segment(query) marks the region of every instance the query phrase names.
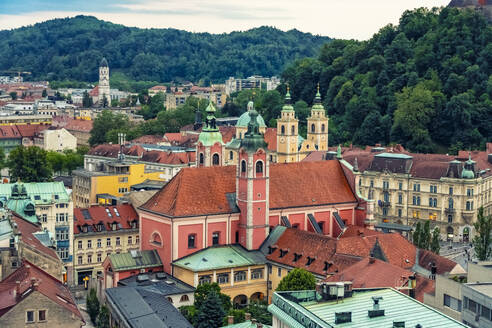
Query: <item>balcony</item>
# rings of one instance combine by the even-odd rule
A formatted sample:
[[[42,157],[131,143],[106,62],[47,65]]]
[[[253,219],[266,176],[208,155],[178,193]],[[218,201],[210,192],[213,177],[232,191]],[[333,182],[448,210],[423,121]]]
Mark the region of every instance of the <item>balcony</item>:
[[[455,213],[455,209],[453,208],[445,208],[445,213],[448,214],[453,214]]]
[[[391,207],[391,202],[389,201],[382,201],[382,207]]]

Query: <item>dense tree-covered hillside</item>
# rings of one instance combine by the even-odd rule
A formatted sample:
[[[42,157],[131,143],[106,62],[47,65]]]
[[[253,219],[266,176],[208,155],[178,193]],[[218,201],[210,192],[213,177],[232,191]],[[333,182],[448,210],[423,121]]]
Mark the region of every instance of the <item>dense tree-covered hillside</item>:
[[[99,20],[94,17],[78,16],[73,18],[57,19],[18,29],[0,31],[0,70],[17,69],[24,71],[32,71],[34,77],[40,79],[59,80],[68,79],[82,81],[96,81],[98,77],[98,65],[103,55],[108,59],[111,70],[120,71],[133,80],[159,81],[163,82],[180,79],[194,81],[203,80],[221,81],[231,76],[246,77],[255,74],[267,76],[281,73],[286,64],[296,59],[315,55],[329,38],[317,36],[293,30],[286,32],[270,27],[262,27],[242,32],[235,32],[217,35],[205,33],[194,33],[173,29],[141,29],[127,27]]]
[[[423,152],[452,150],[458,147],[474,148],[483,147],[484,143],[492,140],[492,28],[481,15],[473,11],[446,8],[432,10],[420,9],[404,12],[398,26],[389,25],[383,28],[369,40],[364,42],[337,40],[323,46],[318,57],[299,60],[285,70],[283,77],[290,85],[293,98],[311,103],[314,97],[316,83],[320,83],[325,105],[331,117],[330,144],[349,142],[361,145],[380,143],[401,143],[412,150]]]

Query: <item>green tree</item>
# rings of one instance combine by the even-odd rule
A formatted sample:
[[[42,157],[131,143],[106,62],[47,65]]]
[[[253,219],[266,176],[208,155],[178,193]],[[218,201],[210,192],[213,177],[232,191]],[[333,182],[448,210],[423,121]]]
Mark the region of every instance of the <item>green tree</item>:
[[[232,306],[230,296],[226,295],[221,292],[220,286],[216,283],[205,283],[198,286],[195,291],[194,296],[195,302],[194,300],[194,305],[197,310],[200,309],[203,304],[206,300],[210,293],[214,292],[217,294],[221,301],[222,306],[224,310],[224,313],[227,313]]]
[[[89,144],[92,146],[104,143],[108,141],[106,137],[108,132],[115,129],[124,131],[129,129],[129,124],[128,117],[121,114],[115,114],[108,110],[103,110],[101,114],[98,115],[94,121],[93,126],[89,140]]]
[[[110,327],[109,316],[109,312],[107,307],[105,306],[107,305],[102,305],[100,308],[96,323],[97,323],[97,328],[108,328]]]
[[[430,247],[431,238],[430,227],[430,222],[431,221],[427,220],[425,222],[419,238],[419,248],[428,250]]]
[[[9,168],[11,177],[14,181],[31,182],[43,182],[51,180],[53,175],[53,170],[47,158],[47,151],[35,146],[27,147],[19,146],[10,152],[7,162],[7,167]]]
[[[187,306],[183,306],[179,307],[179,310],[182,315],[191,323],[195,322],[195,318],[197,311],[196,307],[193,305],[189,305]]]
[[[65,168],[65,155],[61,153],[54,151],[48,151],[46,155],[47,162],[49,163],[53,170],[55,174],[62,174]]]
[[[119,103],[118,99],[112,99],[111,102],[111,107],[118,107]]]
[[[440,232],[438,227],[435,227],[432,233],[432,238],[430,246],[430,250],[436,254],[439,254],[440,250]]]
[[[315,289],[316,285],[316,280],[313,274],[304,269],[300,268],[295,268],[286,275],[280,282],[276,290],[279,291],[286,291],[307,290],[311,290]]]
[[[12,100],[16,100],[17,98],[17,93],[14,91],[10,92],[9,94],[12,99]]]
[[[248,306],[245,312],[250,313],[252,318],[256,319],[259,322],[266,325],[272,325],[272,315],[268,310],[268,303],[264,301],[252,301]]]
[[[492,250],[491,246],[492,242],[491,234],[492,230],[492,215],[485,215],[483,207],[480,207],[477,216],[477,220],[474,224],[475,231],[475,235],[473,239],[473,243],[476,256],[481,261],[485,261],[489,259],[492,254]]]
[[[420,222],[417,222],[415,230],[412,235],[412,241],[415,246],[420,247],[420,242],[419,237],[420,239],[422,227]]]
[[[87,91],[84,91],[83,96],[82,102],[83,106],[83,107],[88,108],[92,107],[93,103],[92,97],[91,97]]]
[[[7,167],[6,157],[5,153],[4,148],[0,147],[0,170],[6,167]]]
[[[96,324],[97,316],[98,318],[100,308],[100,304],[95,289],[91,288],[87,296],[86,300],[86,304],[87,312],[93,324]]]
[[[109,103],[107,96],[108,95],[103,95],[101,106],[101,107],[105,108],[108,107]]]
[[[217,328],[222,326],[224,317],[226,312],[223,307],[219,294],[215,290],[211,290],[208,294],[206,299],[198,309],[196,316],[195,327],[198,328]]]
[[[45,89],[43,89],[42,93],[42,97],[45,98],[46,98],[48,94],[47,95],[47,90]]]

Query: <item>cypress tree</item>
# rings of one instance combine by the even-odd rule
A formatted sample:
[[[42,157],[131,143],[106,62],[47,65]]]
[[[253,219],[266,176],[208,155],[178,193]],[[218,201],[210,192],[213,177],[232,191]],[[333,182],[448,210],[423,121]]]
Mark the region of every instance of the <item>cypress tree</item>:
[[[440,232],[438,227],[435,227],[432,233],[432,238],[430,248],[431,251],[437,254],[439,254],[440,250]]]

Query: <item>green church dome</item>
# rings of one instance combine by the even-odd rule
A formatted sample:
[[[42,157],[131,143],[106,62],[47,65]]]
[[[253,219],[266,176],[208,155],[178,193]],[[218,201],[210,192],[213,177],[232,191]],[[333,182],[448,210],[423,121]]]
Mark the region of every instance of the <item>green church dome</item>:
[[[467,169],[463,169],[462,174],[462,178],[467,179],[474,179],[475,177],[475,176],[473,171]]]
[[[236,127],[248,127],[248,125],[251,119],[249,111],[244,112],[239,118],[237,122]],[[266,127],[264,120],[261,115],[258,115],[257,118],[257,122],[260,128]]]

